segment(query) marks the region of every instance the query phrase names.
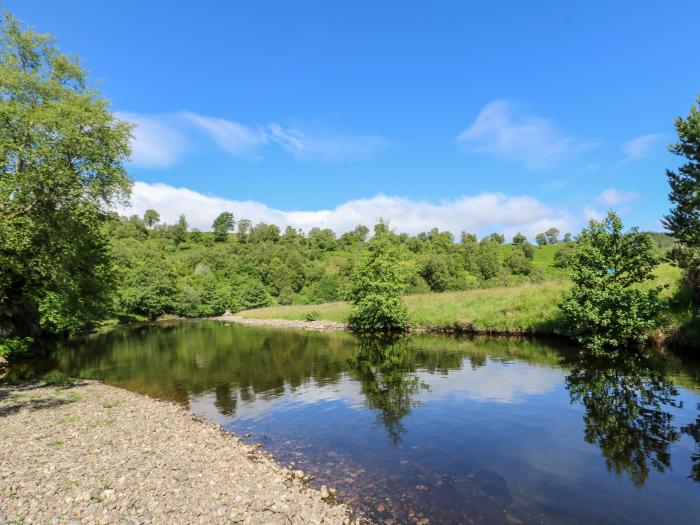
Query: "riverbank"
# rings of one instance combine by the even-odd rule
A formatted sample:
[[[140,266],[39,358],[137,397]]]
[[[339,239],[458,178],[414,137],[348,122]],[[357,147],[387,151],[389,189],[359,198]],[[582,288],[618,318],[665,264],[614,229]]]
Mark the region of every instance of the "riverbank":
[[[20,386],[0,386],[0,506],[0,523],[222,523],[275,524],[305,523],[320,524],[361,523],[344,504],[334,504],[332,491],[324,488],[320,491],[309,488],[303,474],[282,468],[255,446],[247,444],[219,427],[202,421],[180,406],[142,396],[97,382],[83,381],[66,387],[28,385]]]
[[[409,332],[458,333],[481,335],[532,335],[561,337],[564,332],[558,308],[562,293],[571,285],[568,281],[550,281],[545,283],[454,292],[418,294],[405,296],[409,319]],[[687,293],[679,289],[679,277],[676,269],[664,264],[657,272],[657,278],[647,286],[662,286],[661,300],[666,302],[666,310],[662,317],[662,327],[649,335],[653,344],[683,352],[697,352],[700,348],[700,322]],[[227,319],[236,322],[285,328],[338,329],[349,328],[347,323],[351,306],[345,301],[310,305],[275,306],[238,312]],[[312,322],[303,320],[310,317],[320,320]]]

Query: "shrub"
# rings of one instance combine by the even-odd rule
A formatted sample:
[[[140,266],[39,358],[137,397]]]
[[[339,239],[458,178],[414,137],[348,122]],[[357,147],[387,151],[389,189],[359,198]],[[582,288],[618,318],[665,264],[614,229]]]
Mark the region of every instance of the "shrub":
[[[305,321],[310,322],[311,322],[319,320],[321,316],[319,312],[315,311],[312,311],[305,314]]]
[[[380,224],[375,229],[375,234],[355,269],[351,281],[348,298],[352,305],[350,323],[360,332],[375,332],[399,330],[404,328],[407,322],[407,309],[401,295],[408,277],[406,269],[400,262],[397,247],[393,241],[385,224]]]
[[[234,289],[231,307],[231,311],[235,312],[244,310],[269,306],[272,304],[272,298],[263,284],[256,280],[252,280],[243,283]]]
[[[278,303],[281,305],[288,305],[292,304],[293,300],[294,293],[291,287],[284,287],[280,292],[278,298]]]
[[[29,337],[12,337],[8,338],[0,339],[0,358],[9,358],[14,355],[17,355],[26,351],[30,347],[33,342],[33,339]]]
[[[506,261],[507,266],[513,275],[528,275],[532,272],[533,266],[531,259],[527,258],[523,250],[514,249]]]
[[[637,286],[651,279],[658,262],[654,256],[653,241],[647,234],[640,233],[636,228],[626,233],[622,233],[622,222],[612,210],[603,221],[592,221],[579,237],[575,249],[568,258],[571,278],[574,285],[563,297],[560,306],[568,333],[596,355],[611,353],[640,344],[644,341],[647,332],[654,328],[659,309],[658,288],[644,291]]]

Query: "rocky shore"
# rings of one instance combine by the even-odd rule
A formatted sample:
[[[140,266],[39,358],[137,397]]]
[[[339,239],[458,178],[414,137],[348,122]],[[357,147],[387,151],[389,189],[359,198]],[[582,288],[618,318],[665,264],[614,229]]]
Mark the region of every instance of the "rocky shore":
[[[211,319],[253,326],[266,326],[280,328],[293,328],[320,331],[339,331],[348,329],[348,325],[344,323],[323,320],[311,321],[276,319],[262,319],[246,318],[231,314],[225,314]]]
[[[334,502],[334,490],[324,487],[319,491],[307,487],[308,478],[300,471],[290,471],[278,465],[257,447],[246,443],[217,426],[204,422],[178,405],[153,399],[96,382],[85,381],[67,386],[0,386],[0,523],[91,523],[158,524],[162,523],[323,524],[358,524],[367,522],[352,515],[347,506]]]

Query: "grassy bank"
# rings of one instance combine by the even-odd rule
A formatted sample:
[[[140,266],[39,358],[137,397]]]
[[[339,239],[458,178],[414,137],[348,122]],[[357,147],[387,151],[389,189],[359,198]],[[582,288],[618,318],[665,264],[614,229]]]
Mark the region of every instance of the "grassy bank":
[[[569,285],[566,280],[553,280],[544,283],[453,292],[410,295],[405,297],[409,312],[410,324],[415,327],[443,329],[459,328],[466,331],[485,332],[549,334],[557,333],[558,303],[562,293]],[[303,320],[314,311],[320,319],[347,323],[350,307],[345,301],[313,305],[276,306],[245,311],[237,314],[245,318]],[[662,294],[663,300],[667,301],[677,296],[680,271],[668,264],[661,264],[656,273],[656,278],[652,284],[666,286]],[[672,311],[669,322],[676,327],[688,324],[681,306]]]
[[[564,281],[539,284],[527,284],[516,287],[484,289],[436,294],[421,294],[405,296],[412,326],[438,328],[459,327],[478,331],[544,333],[552,333],[554,329],[553,322],[557,312],[556,303],[567,285]],[[309,313],[317,312],[320,319],[347,323],[350,307],[345,301],[313,305],[278,306],[245,311],[238,314],[246,318],[271,319],[304,320]]]

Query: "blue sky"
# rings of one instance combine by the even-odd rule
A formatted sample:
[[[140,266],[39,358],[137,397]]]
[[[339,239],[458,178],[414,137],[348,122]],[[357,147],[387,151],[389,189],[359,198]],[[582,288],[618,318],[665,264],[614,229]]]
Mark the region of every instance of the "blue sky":
[[[119,117],[138,123],[130,172],[136,181],[133,211],[154,205],[167,220],[184,210],[193,225],[204,228],[216,212],[229,208],[237,215],[309,228],[313,223],[342,230],[386,215],[399,230],[418,231],[437,226],[451,230],[533,232],[552,224],[571,231],[611,206],[621,212],[628,224],[659,230],[658,220],[668,208],[665,169],[679,163],[665,148],[674,139],[673,118],[686,113],[700,91],[700,31],[696,31],[700,5],[697,1],[647,2],[324,2],[122,1],[118,2],[5,0],[3,5],[34,28],[55,34],[63,51],[78,54]]]

